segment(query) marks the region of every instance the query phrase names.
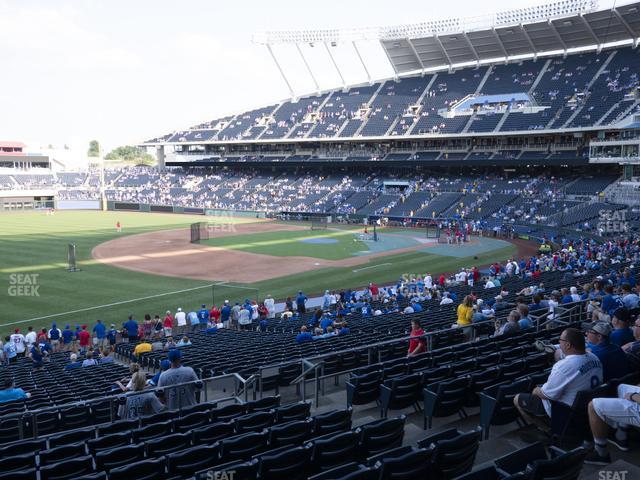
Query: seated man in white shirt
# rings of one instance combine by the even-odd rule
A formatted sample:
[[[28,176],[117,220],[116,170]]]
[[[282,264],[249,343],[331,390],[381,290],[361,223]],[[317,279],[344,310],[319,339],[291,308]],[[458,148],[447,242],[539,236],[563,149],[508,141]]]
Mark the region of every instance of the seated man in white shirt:
[[[590,390],[600,385],[603,380],[603,370],[600,360],[593,354],[586,351],[585,338],[583,333],[577,329],[569,328],[563,331],[559,340],[560,347],[565,357],[554,364],[546,383],[540,387],[536,387],[531,394],[522,393],[514,396],[514,404],[520,414],[528,423],[532,423],[545,432],[550,431],[551,401],[561,402],[568,406],[572,405],[578,392],[585,390]]]

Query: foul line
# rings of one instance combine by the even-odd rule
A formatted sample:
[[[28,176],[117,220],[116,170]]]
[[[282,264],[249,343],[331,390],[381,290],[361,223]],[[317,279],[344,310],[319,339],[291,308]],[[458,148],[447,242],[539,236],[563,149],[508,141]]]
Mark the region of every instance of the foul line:
[[[228,282],[220,282],[202,286],[170,292],[142,297],[134,299],[117,302],[75,310],[28,319],[8,323],[0,324],[1,327],[37,321],[51,318],[94,310],[109,307],[121,305],[165,296],[193,291],[227,283]]]
[[[374,265],[352,270],[353,273],[356,273],[365,270],[373,268],[376,268],[381,266],[385,266],[392,265],[391,263],[383,263],[375,265]]]
[[[213,286],[223,286],[236,289],[242,289],[246,290],[259,291],[259,289],[254,287],[248,287],[236,285],[234,285],[228,282],[221,282],[217,283],[211,285]]]

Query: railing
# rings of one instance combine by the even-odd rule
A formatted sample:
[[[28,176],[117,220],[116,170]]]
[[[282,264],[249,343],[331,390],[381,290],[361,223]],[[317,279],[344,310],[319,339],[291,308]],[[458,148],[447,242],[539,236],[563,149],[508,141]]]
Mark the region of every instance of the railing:
[[[367,351],[367,365],[381,362],[381,348],[406,342],[412,339],[423,338],[427,339],[427,351],[433,351],[433,336],[455,332],[457,328],[451,327],[432,332],[428,332],[418,337],[407,336],[343,350],[335,351],[294,361],[273,365],[260,367],[257,375],[260,377],[258,388],[259,399],[264,395],[262,380],[264,371],[278,369],[300,363],[302,373],[292,381],[290,385],[301,385],[302,399],[306,401],[306,383],[314,381],[314,389],[315,407],[318,407],[320,392],[324,393],[324,389],[320,387],[323,380],[333,377],[350,373],[364,367],[360,365],[351,369],[347,369],[324,375],[324,365],[326,359],[340,354]],[[555,309],[554,316],[550,319],[550,312],[546,312],[540,315],[530,315],[535,327],[535,332],[539,332],[542,328],[550,328],[554,326],[569,325],[579,321],[585,320],[585,305],[586,301],[582,301],[569,304],[560,305]],[[481,327],[495,324],[495,319],[472,323],[468,326],[459,328],[471,328],[471,336],[468,341],[473,342],[477,337],[477,330]],[[309,373],[313,373],[313,378],[308,378]]]
[[[300,375],[290,382],[290,385],[301,385],[302,395],[302,400],[306,402],[306,386],[308,374],[313,372],[314,376],[314,392],[315,404],[317,408],[319,401],[319,394],[320,390],[319,386],[321,377],[318,376],[318,370],[324,369],[324,361],[322,360],[316,364],[306,359],[301,359],[302,368],[302,372]],[[260,398],[262,398],[262,392],[260,392]]]
[[[367,365],[381,362],[381,347],[385,347],[405,343],[412,339],[425,338],[427,342],[427,351],[433,350],[433,338],[438,335],[460,331],[464,328],[471,328],[470,342],[476,339],[476,330],[487,325],[494,325],[495,319],[472,323],[468,326],[456,328],[452,327],[431,332],[418,336],[405,336],[398,338],[331,352],[278,364],[259,367],[257,375],[261,377],[258,383],[258,395],[261,399],[264,394],[262,378],[269,377],[262,372],[278,370],[285,367],[300,364],[302,373],[292,380],[289,385],[301,385],[303,401],[306,397],[306,383],[314,381],[314,388],[315,406],[318,406],[320,388],[318,383],[325,379],[348,373],[360,369],[363,365],[333,373],[324,376],[324,364],[326,359],[346,353],[361,352],[367,352]],[[314,375],[312,379],[307,378],[312,371]],[[323,371],[318,374],[319,369]]]
[[[582,301],[566,304],[562,304],[555,307],[553,314],[549,311],[537,316],[531,315],[533,320],[535,317],[536,327],[536,331],[540,331],[542,327],[549,328],[557,326],[573,324],[578,321],[582,321],[586,320],[586,313],[585,306],[586,300],[580,300]]]
[[[347,374],[363,367],[362,365],[349,369],[324,375],[325,359],[346,353],[367,351],[367,365],[381,362],[381,348],[407,342],[412,339],[423,338],[427,339],[427,351],[433,351],[433,338],[437,335],[456,332],[456,328],[452,327],[412,337],[407,336],[343,350],[330,352],[316,356],[269,366],[260,366],[258,372],[245,379],[236,372],[163,387],[146,388],[142,391],[119,394],[83,401],[74,402],[4,415],[0,416],[0,424],[17,418],[20,438],[25,439],[24,425],[26,420],[30,420],[33,438],[38,438],[38,417],[61,409],[75,407],[85,407],[109,402],[111,423],[116,419],[116,407],[125,404],[127,398],[151,392],[162,395],[171,390],[177,390],[179,406],[185,393],[184,388],[192,385],[196,390],[196,398],[204,403],[209,402],[209,390],[212,384],[224,382],[223,392],[231,381],[232,395],[211,400],[221,403],[232,401],[238,403],[248,403],[250,393],[263,399],[263,372],[297,364],[301,365],[301,373],[288,385],[300,386],[302,401],[307,399],[307,382],[313,382],[313,394],[316,409],[319,404],[322,381],[335,376]],[[548,311],[539,315],[531,315],[536,331],[554,326],[569,325],[586,319],[586,299],[575,303],[560,305],[555,308],[553,318]],[[476,339],[478,328],[493,324],[496,320],[486,320],[461,327],[471,329],[470,343]],[[176,412],[182,411],[181,405]]]
[[[110,422],[116,421],[116,407],[126,404],[126,399],[151,392],[163,395],[170,390],[177,390],[178,403],[180,406],[176,412],[182,412],[182,397],[185,393],[185,387],[190,386],[196,389],[195,394],[198,403],[209,403],[209,388],[215,383],[224,382],[226,388],[231,381],[233,395],[212,399],[218,403],[222,403],[232,401],[236,403],[247,403],[249,388],[254,388],[255,395],[255,384],[258,379],[258,375],[253,375],[246,379],[237,373],[230,373],[222,375],[163,387],[146,388],[141,391],[118,394],[82,401],[73,402],[3,415],[0,418],[0,426],[17,418],[20,440],[25,438],[24,426],[26,421],[30,421],[32,428],[32,434],[29,438],[38,438],[38,418],[46,414],[56,412],[61,409],[77,407],[89,407],[99,404],[103,405],[108,401],[110,412]],[[222,391],[227,390],[223,387]]]

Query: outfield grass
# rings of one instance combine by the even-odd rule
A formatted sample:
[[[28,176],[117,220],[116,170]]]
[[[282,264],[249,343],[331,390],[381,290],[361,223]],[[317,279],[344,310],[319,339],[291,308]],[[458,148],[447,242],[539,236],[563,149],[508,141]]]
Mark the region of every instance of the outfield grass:
[[[0,215],[0,299],[3,306],[0,321],[1,325],[38,317],[72,311],[206,285],[210,282],[158,276],[123,270],[91,260],[91,250],[98,244],[122,235],[186,227],[195,220],[191,217],[176,215],[109,212],[58,212],[53,216],[46,216],[40,213],[13,213]],[[92,324],[97,317],[109,322],[121,323],[131,312],[140,317],[146,312],[161,313],[159,306],[175,309],[181,302],[186,309],[188,303],[197,304],[211,299],[210,289],[206,288],[173,296],[156,298],[29,322],[18,326],[32,325],[36,327],[49,325],[52,320],[59,324],[87,322]],[[80,272],[72,273],[66,271],[67,243],[76,243]],[[14,283],[28,283],[32,279],[25,274],[35,274],[37,292],[9,291]],[[117,220],[123,225],[123,233],[119,234],[114,231]],[[0,333],[5,334],[13,327],[3,327]],[[23,296],[12,296],[11,293],[27,294]]]
[[[200,242],[207,245],[254,253],[285,257],[290,256],[302,256],[330,260],[338,260],[353,257],[356,252],[369,251],[368,245],[357,239],[353,231],[345,230],[328,230],[311,232],[307,230],[294,230],[292,231],[279,231],[256,233],[250,235],[238,235],[213,238]],[[307,243],[302,241],[314,239],[327,239],[336,243]]]
[[[210,282],[160,276],[125,270],[99,263],[91,258],[91,251],[96,245],[123,235],[186,227],[196,220],[189,216],[161,214],[116,212],[57,212],[53,217],[31,212],[0,214],[0,304],[0,334],[7,335],[17,326],[25,329],[29,324],[37,328],[48,326],[55,320],[59,325],[81,323],[93,324],[98,317],[106,322],[120,324],[132,313],[139,319],[146,313],[161,314],[168,309],[174,311],[179,306],[185,309],[197,308],[201,303],[211,303],[214,290],[217,303],[226,297],[233,301],[256,296],[254,291],[226,286],[209,287]],[[306,272],[278,279],[237,286],[259,289],[261,299],[268,293],[281,300],[301,289],[308,294],[318,294],[328,288],[337,289],[362,286],[371,281],[382,283],[394,282],[404,273],[436,273],[456,270],[462,266],[485,264],[511,256],[516,248],[511,246],[480,255],[477,260],[439,256],[433,254],[414,252],[375,258],[360,266],[328,268]],[[81,272],[73,273],[66,272],[67,243],[75,243]],[[118,220],[123,224],[123,234],[115,233],[115,224]],[[323,235],[330,233],[304,231],[304,236]],[[246,238],[254,243],[256,234]],[[315,249],[326,245],[307,245]],[[235,219],[239,222],[253,221],[249,219]],[[335,248],[336,244],[326,246]]]

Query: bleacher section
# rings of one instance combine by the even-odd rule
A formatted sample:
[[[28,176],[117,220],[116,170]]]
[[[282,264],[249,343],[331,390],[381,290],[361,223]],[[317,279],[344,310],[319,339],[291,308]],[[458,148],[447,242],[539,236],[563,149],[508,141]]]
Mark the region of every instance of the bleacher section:
[[[638,85],[637,71],[640,64],[640,55],[637,49],[626,47],[612,50],[576,53],[568,55],[478,68],[469,67],[453,71],[406,78],[350,88],[346,91],[337,90],[318,96],[312,96],[239,114],[235,117],[222,119],[226,127],[219,131],[212,128],[222,120],[216,120],[189,130],[176,132],[167,139],[171,142],[214,140],[348,137],[354,136],[365,137],[388,135],[393,136],[440,133],[444,134],[461,133],[469,123],[467,132],[491,132],[499,126],[501,132],[559,129],[569,122],[568,127],[590,127],[619,121],[622,114],[630,115],[636,102],[635,90]],[[477,109],[497,112],[493,114],[478,113],[470,119],[469,114],[445,116],[457,102],[467,98],[472,103],[475,94],[495,97],[500,105],[475,105]],[[491,71],[481,86],[489,67]],[[609,66],[602,68],[611,56]]]
[[[207,478],[211,471],[234,471],[234,478],[275,479],[279,475],[303,479],[353,478],[353,472],[366,472],[365,478],[456,478],[473,470],[473,478],[498,478],[498,470],[520,475],[516,478],[577,478],[588,450],[578,445],[590,438],[585,415],[588,398],[611,395],[620,382],[635,383],[638,374],[612,380],[577,397],[570,416],[552,426],[554,446],[548,455],[540,443],[518,441],[519,419],[513,407],[513,395],[530,391],[547,379],[551,359],[534,345],[537,339],[556,343],[565,325],[533,330],[508,337],[487,336],[493,330],[485,324],[476,324],[476,339],[464,341],[461,329],[449,328],[456,317],[456,304],[442,305],[434,299],[421,301],[424,311],[407,315],[398,311],[371,318],[355,309],[348,315],[351,334],[295,344],[296,329],[312,320],[313,311],[294,319],[269,319],[267,331],[218,331],[214,334],[193,333],[192,346],[182,347],[184,363],[194,368],[200,379],[194,384],[197,402],[189,407],[128,419],[118,419],[117,407],[125,401],[113,383],[127,373],[127,366],[111,363],[65,372],[69,354],[56,352],[42,370],[34,372],[28,358],[0,370],[2,377],[11,376],[18,386],[34,393],[29,399],[0,404],[0,479],[60,479],[67,478],[149,479]],[[226,375],[247,379],[256,374],[260,377],[258,398],[221,397],[227,393],[213,386]],[[319,387],[319,403],[309,402],[295,385],[302,372],[301,359],[322,359],[321,377],[306,379]],[[430,333],[430,350],[407,359],[407,322],[418,318]],[[532,282],[517,275],[503,277],[504,301],[514,303],[518,291]],[[587,317],[581,301],[569,305],[556,319],[577,327]],[[539,279],[549,291],[567,286],[563,270],[543,272]],[[140,364],[153,373],[167,352],[149,352],[141,355]],[[121,362],[131,359],[135,344],[120,343],[115,347]],[[451,285],[447,290],[461,299],[474,289],[467,285]],[[499,291],[496,287],[474,291],[487,302]],[[590,272],[581,279],[585,284],[594,279],[600,271]],[[499,319],[506,317],[507,309],[496,312]],[[383,302],[372,302],[373,308],[384,308]],[[526,477],[524,472],[538,472],[537,477]],[[407,299],[399,301],[400,310],[409,303]]]
[[[595,175],[587,173],[570,173],[560,176],[538,174],[504,177],[497,171],[470,177],[460,169],[443,176],[441,170],[423,170],[420,174],[396,173],[391,170],[368,170],[364,176],[358,168],[340,173],[328,173],[312,168],[288,167],[284,165],[276,171],[267,171],[251,168],[206,169],[190,171],[174,169],[161,173],[149,168],[134,167],[105,172],[107,200],[187,207],[220,208],[234,210],[263,211],[273,215],[281,211],[389,216],[427,218],[464,217],[480,223],[508,218],[510,222],[529,225],[551,221],[553,225],[593,231],[597,228],[598,208],[623,210],[630,216],[633,211],[620,203],[603,201],[600,194],[617,180],[617,175],[606,172]],[[62,200],[98,199],[97,175],[69,173],[33,178],[36,183],[46,181]],[[497,156],[511,157],[522,154],[514,149],[496,152],[485,151],[444,153],[450,157],[488,159]],[[407,186],[402,189],[385,187],[386,180],[405,182]],[[2,188],[32,188],[26,176],[19,185],[7,185]],[[407,154],[394,154],[401,158],[407,158]],[[431,155],[420,151],[417,155]]]

